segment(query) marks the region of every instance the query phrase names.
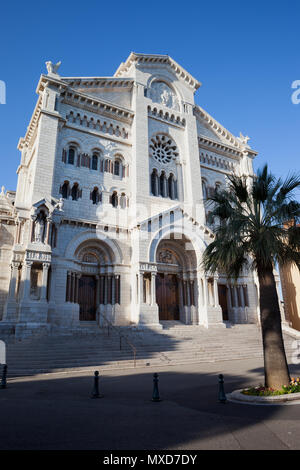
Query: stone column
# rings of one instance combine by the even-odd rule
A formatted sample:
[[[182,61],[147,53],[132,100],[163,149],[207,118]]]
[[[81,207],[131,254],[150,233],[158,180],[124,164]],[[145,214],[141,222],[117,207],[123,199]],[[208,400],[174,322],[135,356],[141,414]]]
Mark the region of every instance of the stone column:
[[[50,237],[50,229],[52,222],[52,221],[50,217],[47,217],[47,224],[45,238],[45,243],[49,245]]]
[[[237,291],[237,287],[235,284],[233,287],[234,306],[234,307],[238,308],[238,300]]]
[[[111,276],[111,305],[114,305],[115,303],[115,276],[113,276],[115,275]]]
[[[97,308],[100,303],[100,276],[98,275],[94,276],[96,277],[96,306]]]
[[[191,305],[191,291],[190,293],[191,285],[191,281],[189,279],[186,281],[187,297],[187,306],[190,307]]]
[[[140,271],[139,274],[139,304],[145,303],[144,302],[144,272]]]
[[[156,303],[156,272],[151,272],[151,305],[155,305]]]
[[[76,281],[75,298],[75,303],[79,304],[79,285],[80,279],[82,275],[81,273],[77,273],[76,276]]]
[[[114,276],[115,282],[115,304],[116,302],[119,306],[121,302],[121,294],[120,289],[121,291],[120,279],[120,275],[118,274]]]
[[[31,261],[25,261],[25,262],[23,266],[23,289],[22,300],[23,302],[29,300],[30,294],[31,273],[31,269],[33,262]]]
[[[35,221],[37,217],[34,215],[31,216],[30,227],[30,242],[33,242],[34,238],[34,233]]]
[[[244,308],[245,308],[245,302],[244,295],[243,286],[241,285],[239,285],[240,296],[241,302],[241,307]]]
[[[106,275],[105,274],[103,282],[104,294],[104,305],[107,305],[108,301],[108,276]]]
[[[206,276],[203,279],[203,300],[204,306],[207,306],[208,304],[208,284]]]
[[[14,260],[11,264],[11,276],[8,295],[7,300],[4,307],[3,316],[3,321],[9,322],[11,321],[13,322],[17,321],[18,317],[16,297],[16,289],[18,277],[18,273],[20,264],[19,262],[14,262]]]
[[[67,300],[68,302],[72,302],[72,272],[68,272],[67,274],[68,278],[67,283]]]
[[[219,301],[218,290],[218,286],[217,279],[215,276],[214,281],[214,306],[217,307],[219,306]]]
[[[14,262],[14,260],[11,264],[11,276],[9,290],[8,297],[8,301],[15,301],[16,299],[16,287],[18,276],[18,272],[20,264],[19,262]]]
[[[232,308],[231,296],[230,287],[229,285],[226,285],[227,291],[226,290],[227,299],[227,303],[228,309],[231,308]]]
[[[50,263],[43,263],[43,268],[42,281],[41,292],[41,296],[40,300],[42,301],[46,301],[47,295],[47,288],[48,276],[48,272],[50,265]]]
[[[104,282],[104,277],[102,274],[100,277],[100,304],[103,305],[104,303],[104,287],[105,289]]]

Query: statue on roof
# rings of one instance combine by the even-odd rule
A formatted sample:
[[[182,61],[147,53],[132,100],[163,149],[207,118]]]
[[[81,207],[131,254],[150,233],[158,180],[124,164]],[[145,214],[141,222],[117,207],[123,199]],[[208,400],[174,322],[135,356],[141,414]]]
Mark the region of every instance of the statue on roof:
[[[239,140],[243,143],[241,144],[247,145],[249,140],[250,140],[250,137],[246,136],[244,136],[240,131],[240,136]]]
[[[55,64],[54,64],[50,61],[48,61],[45,63],[47,68],[48,74],[53,74],[58,75],[58,73],[57,72],[61,64],[61,61],[60,61]]]

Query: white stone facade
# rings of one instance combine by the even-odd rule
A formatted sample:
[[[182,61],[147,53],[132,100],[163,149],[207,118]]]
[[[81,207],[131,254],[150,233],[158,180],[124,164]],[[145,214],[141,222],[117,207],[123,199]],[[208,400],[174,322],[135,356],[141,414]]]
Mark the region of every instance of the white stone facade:
[[[0,262],[1,268],[0,289],[0,325],[14,325],[18,335],[47,332],[52,328],[70,330],[80,328],[82,321],[111,322],[117,325],[134,325],[159,328],[161,320],[179,320],[186,324],[221,325],[227,320],[238,323],[257,322],[257,292],[255,274],[249,272],[232,284],[221,274],[213,276],[203,274],[201,263],[203,251],[213,238],[213,226],[208,226],[205,199],[218,186],[226,186],[226,176],[232,172],[253,176],[252,160],[256,155],[243,136],[235,137],[194,102],[194,94],[201,84],[168,56],[131,53],[126,62],[122,63],[113,77],[61,77],[57,65],[47,63],[48,74],[42,74],[37,88],[38,100],[25,137],[20,140],[21,161],[18,171],[18,185],[14,200],[3,192],[0,199]]]

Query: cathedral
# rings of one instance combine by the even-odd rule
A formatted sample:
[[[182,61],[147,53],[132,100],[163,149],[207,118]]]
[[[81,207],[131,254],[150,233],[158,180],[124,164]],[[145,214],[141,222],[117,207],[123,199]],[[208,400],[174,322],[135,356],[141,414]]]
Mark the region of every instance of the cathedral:
[[[249,137],[233,135],[195,102],[194,97],[201,83],[169,56],[131,53],[111,77],[69,77],[60,75],[60,63],[46,62],[46,73],[41,75],[37,88],[37,102],[24,137],[20,138],[18,145],[21,155],[16,192],[2,190],[0,200],[0,332],[10,331],[20,338],[35,335],[76,331],[88,323],[160,329],[166,320],[209,327],[237,323],[258,323],[258,295],[256,273],[246,271],[237,281],[228,279],[221,273],[213,275],[202,271],[202,253],[214,237],[214,228],[218,221],[210,222],[208,198],[219,188],[226,187],[228,174],[253,176],[253,160],[257,154],[248,144]]]

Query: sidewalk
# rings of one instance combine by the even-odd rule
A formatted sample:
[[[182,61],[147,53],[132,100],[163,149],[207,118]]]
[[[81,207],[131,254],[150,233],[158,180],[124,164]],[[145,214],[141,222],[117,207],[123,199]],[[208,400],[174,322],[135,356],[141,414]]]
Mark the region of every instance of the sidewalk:
[[[263,372],[261,360],[253,360],[203,364],[153,369],[148,368],[122,371],[107,371],[102,375],[100,369],[100,390],[104,395],[103,399],[90,399],[93,386],[93,376],[77,374],[48,374],[28,378],[8,379],[8,388],[0,391],[0,449],[97,450],[117,450],[208,449],[300,449],[300,405],[272,406],[257,406],[228,403],[224,405],[218,402],[218,373],[224,373],[226,392],[263,382]],[[158,403],[151,402],[154,372],[159,372],[159,388],[162,401]],[[300,376],[300,366],[291,366],[291,375]]]

